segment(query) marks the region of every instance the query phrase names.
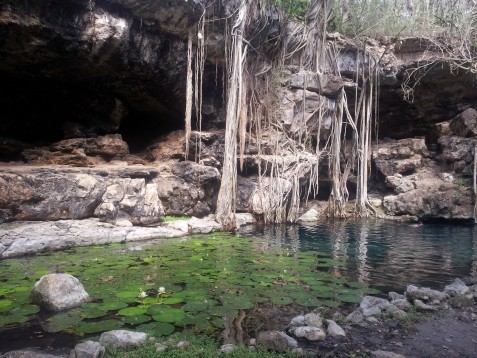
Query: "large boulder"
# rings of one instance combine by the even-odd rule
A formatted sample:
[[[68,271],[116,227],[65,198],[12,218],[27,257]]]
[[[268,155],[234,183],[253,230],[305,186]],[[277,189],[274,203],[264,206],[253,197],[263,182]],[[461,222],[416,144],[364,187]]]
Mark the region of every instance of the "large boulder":
[[[68,274],[57,273],[43,276],[36,282],[31,294],[32,301],[46,310],[56,312],[80,306],[85,302],[89,301],[90,297],[78,279]]]
[[[147,337],[146,333],[137,332],[125,330],[115,330],[102,333],[99,340],[100,343],[106,346],[117,349],[131,349],[140,347],[145,344]]]
[[[373,159],[378,170],[385,176],[391,176],[397,174],[411,174],[422,167],[422,158],[428,155],[428,152],[424,138],[407,138],[409,139],[395,140],[389,140],[381,142],[373,148]]]
[[[463,137],[473,137],[477,136],[477,112],[474,108],[469,108],[452,119],[450,123],[450,128],[453,133],[458,136]]]

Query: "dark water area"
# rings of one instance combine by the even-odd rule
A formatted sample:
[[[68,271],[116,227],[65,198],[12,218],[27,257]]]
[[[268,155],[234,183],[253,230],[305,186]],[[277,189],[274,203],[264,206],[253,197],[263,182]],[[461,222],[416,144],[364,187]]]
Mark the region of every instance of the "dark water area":
[[[254,237],[263,242],[264,247],[277,246],[285,247],[295,252],[301,251],[316,250],[330,254],[335,260],[344,260],[346,265],[334,269],[345,277],[365,283],[386,293],[390,291],[403,292],[408,284],[413,284],[442,290],[444,286],[455,279],[470,276],[477,276],[477,228],[472,225],[452,225],[444,223],[428,223],[418,226],[414,224],[370,219],[370,220],[351,220],[302,225],[249,226],[243,230],[243,234]]]

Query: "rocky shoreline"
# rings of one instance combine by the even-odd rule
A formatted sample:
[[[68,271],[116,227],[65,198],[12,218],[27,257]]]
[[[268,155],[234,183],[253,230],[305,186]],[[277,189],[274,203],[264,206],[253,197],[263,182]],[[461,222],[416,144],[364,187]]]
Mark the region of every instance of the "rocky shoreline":
[[[477,278],[456,279],[441,291],[409,285],[403,295],[391,291],[387,299],[371,296],[364,297],[356,310],[344,317],[344,311],[335,311],[330,318],[330,312],[321,312],[317,309],[311,312],[294,317],[284,331],[262,331],[248,342],[248,348],[251,353],[258,347],[280,354],[290,352],[296,356],[317,357],[362,357],[385,358],[426,357],[474,357],[477,341],[474,337],[477,329]],[[188,351],[188,356],[193,356],[194,348],[190,341],[177,341],[170,339],[160,341],[143,333],[124,330],[103,332],[98,342],[89,340],[79,343],[70,353],[69,358],[101,358],[108,352],[141,350],[146,344],[159,356],[175,350]],[[41,358],[64,357],[66,355],[54,355],[32,350],[6,352],[1,358]],[[239,346],[228,343],[216,349],[216,357],[234,352]]]

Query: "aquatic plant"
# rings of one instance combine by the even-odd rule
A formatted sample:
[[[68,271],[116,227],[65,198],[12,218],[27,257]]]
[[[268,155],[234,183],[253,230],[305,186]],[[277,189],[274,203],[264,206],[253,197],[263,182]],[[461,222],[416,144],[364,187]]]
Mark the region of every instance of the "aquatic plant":
[[[222,233],[165,241],[158,245],[145,245],[142,251],[128,251],[125,245],[115,245],[73,249],[17,259],[7,259],[0,262],[0,327],[27,322],[38,318],[39,307],[30,303],[29,293],[35,282],[43,274],[55,272],[68,272],[78,277],[94,300],[78,308],[43,319],[45,329],[50,332],[64,332],[81,336],[121,327],[142,330],[156,336],[166,336],[173,333],[192,331],[196,334],[213,332],[224,327],[223,317],[237,317],[240,312],[248,312],[264,303],[270,303],[280,306],[294,304],[309,308],[324,307],[338,307],[342,304],[358,302],[360,295],[371,291],[365,285],[334,276],[329,272],[330,268],[339,268],[343,263],[332,259],[319,252],[307,251],[292,255],[289,251],[278,249],[268,252],[256,249],[259,245],[252,239]],[[144,265],[145,257],[150,262]]]

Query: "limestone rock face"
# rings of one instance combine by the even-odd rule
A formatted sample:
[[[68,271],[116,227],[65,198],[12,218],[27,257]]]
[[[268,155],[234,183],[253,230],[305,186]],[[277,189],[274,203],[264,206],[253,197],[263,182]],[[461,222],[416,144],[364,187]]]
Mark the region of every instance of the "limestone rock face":
[[[408,138],[410,139],[396,140],[389,140],[381,143],[373,148],[373,159],[379,171],[386,176],[391,176],[395,174],[410,174],[414,172],[422,166],[422,158],[428,154],[424,138]]]
[[[385,180],[386,185],[397,193],[404,193],[409,191],[415,189],[415,187],[414,183],[410,180],[401,176],[388,176]]]
[[[452,119],[450,123],[450,128],[453,133],[458,136],[463,137],[473,137],[477,136],[477,112],[474,108],[469,108]]]
[[[78,279],[68,274],[51,274],[43,276],[39,281],[36,282],[31,294],[33,302],[38,304],[44,309],[55,312],[77,307],[88,301],[89,297],[83,286]]]
[[[477,138],[466,138],[455,136],[447,135],[439,138],[438,142],[441,148],[442,153],[440,158],[449,168],[457,173],[461,173],[465,175],[472,175],[473,167],[473,155],[474,149],[477,144]]]

